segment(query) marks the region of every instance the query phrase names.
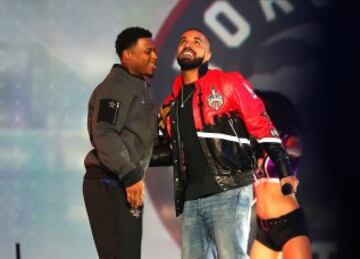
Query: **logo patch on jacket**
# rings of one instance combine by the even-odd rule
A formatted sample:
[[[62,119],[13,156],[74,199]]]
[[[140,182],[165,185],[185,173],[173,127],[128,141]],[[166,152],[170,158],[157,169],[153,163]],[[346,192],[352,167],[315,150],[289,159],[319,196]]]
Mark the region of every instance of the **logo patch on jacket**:
[[[120,101],[112,99],[101,99],[100,102],[98,118],[97,122],[107,122],[112,124],[113,126],[114,124],[115,126],[118,115],[120,107]]]
[[[218,109],[223,105],[224,101],[222,95],[217,92],[216,91],[214,87],[212,85],[211,89],[211,93],[207,98],[209,108],[210,107],[216,110],[220,110]]]

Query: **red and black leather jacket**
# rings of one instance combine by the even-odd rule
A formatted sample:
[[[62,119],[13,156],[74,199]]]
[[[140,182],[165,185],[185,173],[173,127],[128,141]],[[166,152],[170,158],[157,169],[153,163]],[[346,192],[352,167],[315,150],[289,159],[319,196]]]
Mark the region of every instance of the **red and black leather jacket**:
[[[262,101],[256,96],[251,85],[243,76],[236,72],[227,73],[220,70],[209,70],[205,69],[195,84],[192,102],[194,123],[196,132],[206,161],[217,184],[223,191],[251,184],[254,180],[255,160],[251,144],[251,138],[256,139],[277,163],[284,176],[292,174],[286,153],[283,148],[278,134],[267,114]],[[161,139],[160,143],[154,150],[153,158],[150,166],[157,166],[167,164],[162,161],[169,161],[169,157],[164,152],[164,147],[160,148],[161,144],[171,143],[172,163],[174,167],[174,182],[176,215],[182,214],[186,181],[186,163],[183,152],[182,141],[179,131],[179,113],[181,88],[183,84],[181,74],[174,81],[172,95],[166,98],[160,110],[160,128],[164,135]]]

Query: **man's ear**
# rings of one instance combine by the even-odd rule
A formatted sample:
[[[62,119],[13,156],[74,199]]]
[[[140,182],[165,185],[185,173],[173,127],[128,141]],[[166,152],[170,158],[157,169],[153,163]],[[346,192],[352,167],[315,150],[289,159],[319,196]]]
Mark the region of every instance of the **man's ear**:
[[[126,66],[130,63],[132,59],[132,55],[131,51],[129,51],[128,49],[123,51],[120,59],[122,64],[125,66]]]
[[[122,55],[122,59],[125,61],[127,61],[131,59],[131,52],[127,49],[123,51]]]
[[[209,61],[212,55],[211,51],[209,50],[205,55],[205,61]]]

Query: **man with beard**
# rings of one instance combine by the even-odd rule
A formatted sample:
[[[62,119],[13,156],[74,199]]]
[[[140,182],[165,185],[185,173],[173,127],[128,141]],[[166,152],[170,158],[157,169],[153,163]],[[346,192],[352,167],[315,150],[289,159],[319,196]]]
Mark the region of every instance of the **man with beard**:
[[[144,172],[148,166],[152,152],[154,140],[157,136],[156,115],[153,111],[146,79],[153,76],[156,69],[157,55],[150,31],[137,27],[132,27],[124,30],[117,37],[115,45],[121,64],[115,64],[105,79],[93,92],[89,103],[88,118],[88,130],[93,148],[87,155],[85,159],[86,173],[84,177],[83,190],[85,203],[96,247],[100,258],[107,259],[139,259],[141,252],[142,220],[142,207],[144,196]]]
[[[290,184],[296,191],[297,179],[292,175],[291,166],[278,134],[266,113],[262,102],[255,94],[250,84],[237,72],[226,73],[220,70],[210,70],[206,67],[211,56],[210,45],[205,35],[199,29],[188,29],[181,35],[177,50],[177,60],[181,68],[181,73],[174,81],[172,94],[164,102],[160,111],[159,126],[163,133],[162,144],[169,143],[172,147],[172,161],[174,168],[174,182],[176,215],[182,214],[182,259],[207,259],[214,250],[219,259],[237,259],[248,258],[247,248],[250,226],[250,209],[253,198],[253,189],[255,161],[250,144],[250,137],[254,137],[264,148],[280,169],[281,185]],[[153,165],[161,165],[161,159],[168,158],[165,154],[159,154],[166,149],[154,149]]]

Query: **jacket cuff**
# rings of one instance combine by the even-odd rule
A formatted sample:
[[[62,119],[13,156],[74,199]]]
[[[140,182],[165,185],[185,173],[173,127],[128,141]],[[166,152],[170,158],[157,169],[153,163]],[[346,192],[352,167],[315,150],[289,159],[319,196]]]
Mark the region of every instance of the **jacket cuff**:
[[[143,176],[142,170],[138,169],[140,168],[135,168],[127,173],[126,176],[121,179],[121,180],[124,184],[127,187],[131,186],[141,180]]]

